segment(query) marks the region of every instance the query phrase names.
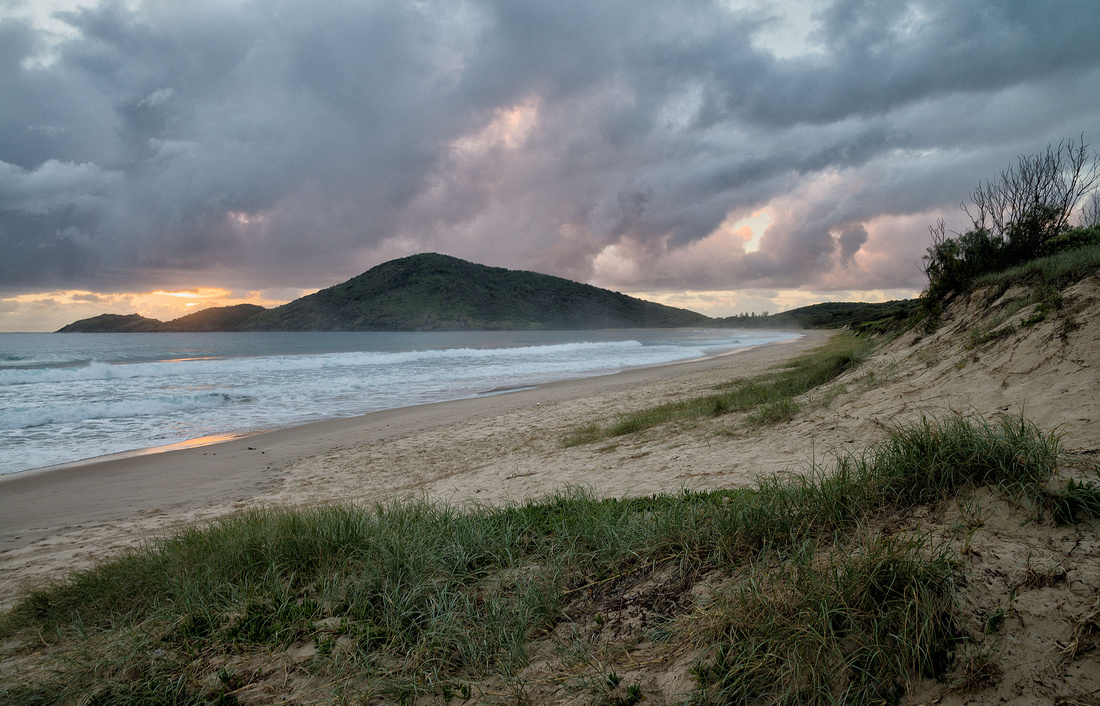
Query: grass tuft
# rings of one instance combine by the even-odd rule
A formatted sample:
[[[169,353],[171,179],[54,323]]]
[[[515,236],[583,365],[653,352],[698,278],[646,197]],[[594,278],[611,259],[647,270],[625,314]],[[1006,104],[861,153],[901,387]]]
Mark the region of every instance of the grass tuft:
[[[1051,515],[1056,524],[1061,525],[1072,524],[1079,521],[1096,519],[1100,518],[1100,485],[1090,481],[1077,481],[1071,478],[1064,487],[1054,490],[1046,490],[1040,495],[1041,508]]]
[[[873,537],[854,552],[836,555],[821,563],[806,555],[800,562],[758,561],[717,610],[725,622],[715,656],[695,668],[701,686],[696,703],[748,704],[753,703],[867,703],[896,702],[905,690],[905,680],[914,674],[937,677],[949,666],[958,634],[953,621],[955,569],[945,549],[929,547],[926,540]]]
[[[870,353],[874,344],[868,339],[842,333],[834,337],[824,346],[780,365],[777,371],[746,379],[742,378],[720,385],[714,393],[625,413],[607,424],[593,423],[577,427],[563,438],[565,446],[573,446],[636,433],[673,421],[717,417],[736,412],[751,412],[747,420],[751,424],[773,424],[790,420],[801,409],[796,398],[830,381],[862,362]]]
[[[1030,260],[1020,265],[1002,271],[984,275],[976,279],[971,288],[994,287],[1004,291],[1013,286],[1027,285],[1051,288],[1056,291],[1076,282],[1100,268],[1100,244],[1090,244],[1085,246]]]

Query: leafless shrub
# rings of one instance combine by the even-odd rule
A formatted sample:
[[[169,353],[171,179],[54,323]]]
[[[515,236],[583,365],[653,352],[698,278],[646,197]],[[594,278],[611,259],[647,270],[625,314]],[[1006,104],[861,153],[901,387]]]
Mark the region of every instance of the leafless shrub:
[[[1083,197],[1094,189],[1100,179],[1100,154],[1090,154],[1082,136],[1080,140],[1063,140],[1056,147],[1048,146],[1045,153],[1019,157],[1016,165],[1002,171],[997,178],[980,183],[970,194],[972,205],[963,207],[972,221],[974,230],[988,230],[994,237],[1003,238],[1012,235],[1012,226],[1031,215],[1042,212],[1046,221],[1043,229],[1056,234],[1068,227],[1070,216]]]
[[[1080,226],[1085,227],[1100,225],[1100,190],[1094,190],[1086,201],[1082,209],[1080,220]]]

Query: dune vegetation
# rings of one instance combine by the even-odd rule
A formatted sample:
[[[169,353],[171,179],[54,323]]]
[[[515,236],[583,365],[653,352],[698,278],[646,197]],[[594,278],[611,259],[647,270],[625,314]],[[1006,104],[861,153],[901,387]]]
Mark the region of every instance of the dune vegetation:
[[[1024,280],[1054,290],[1082,276],[1095,263],[1100,242],[1100,193],[1095,189],[1100,181],[1100,155],[1090,152],[1083,139],[1048,147],[1045,153],[1019,157],[1017,162],[990,179],[981,183],[970,193],[970,203],[962,206],[972,222],[966,232],[949,235],[943,219],[929,228],[933,242],[922,261],[929,283],[921,295],[921,310],[927,325],[934,326],[941,310],[957,296],[990,284]],[[1071,220],[1081,204],[1078,226],[1071,226]]]
[[[808,400],[798,401],[807,393],[833,380],[865,359],[876,343],[867,337],[858,337],[848,333],[838,333],[825,345],[807,354],[782,363],[773,370],[760,375],[728,381],[709,394],[684,399],[627,412],[608,422],[598,421],[580,426],[562,440],[568,446],[592,442],[642,431],[664,423],[722,416],[736,412],[751,412],[747,419],[748,423],[775,423],[791,419]]]

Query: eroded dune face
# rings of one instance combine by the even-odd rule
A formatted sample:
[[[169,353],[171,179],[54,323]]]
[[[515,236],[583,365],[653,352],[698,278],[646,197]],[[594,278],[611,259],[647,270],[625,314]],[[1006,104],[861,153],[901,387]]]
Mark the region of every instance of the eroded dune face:
[[[1059,308],[1043,304],[1030,289],[1016,288],[1000,293],[990,290],[978,290],[949,307],[938,330],[928,335],[909,333],[888,345],[850,375],[853,385],[867,387],[848,398],[838,399],[842,416],[888,423],[912,419],[921,414],[955,413],[988,417],[1003,414],[1026,417],[1043,430],[1061,432],[1066,450],[1095,453],[1100,445],[1100,337],[1100,276],[1094,275],[1063,290]]]

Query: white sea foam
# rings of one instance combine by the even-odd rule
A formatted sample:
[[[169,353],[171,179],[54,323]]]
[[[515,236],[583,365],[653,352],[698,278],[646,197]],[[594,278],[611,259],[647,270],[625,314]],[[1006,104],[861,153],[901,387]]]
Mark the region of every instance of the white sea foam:
[[[247,402],[250,398],[219,393],[209,393],[194,395],[181,395],[135,400],[83,403],[42,407],[14,407],[0,410],[0,430],[30,429],[51,424],[60,424],[98,419],[127,419],[157,416],[186,411],[219,407],[237,402]]]
[[[620,365],[644,365],[654,360],[675,359],[683,355],[704,355],[702,350],[671,346],[645,347],[640,342],[631,340],[611,343],[576,343],[545,346],[531,346],[502,349],[476,349],[472,348],[394,352],[365,352],[283,356],[262,356],[234,358],[173,360],[147,363],[109,363],[96,361],[83,366],[49,367],[0,370],[0,386],[46,383],[139,378],[167,378],[200,374],[208,375],[297,371],[315,371],[342,368],[376,368],[427,363],[436,364],[460,364],[475,361],[492,361],[507,359],[519,365],[541,361],[589,359],[594,360],[618,360]]]
[[[0,474],[104,454],[178,442],[208,435],[282,427],[390,408],[473,396],[495,390],[517,389],[560,379],[603,374],[627,368],[702,357],[735,348],[788,338],[797,334],[776,332],[682,331],[641,331],[633,332],[580,332],[399,334],[0,334],[0,441]]]

